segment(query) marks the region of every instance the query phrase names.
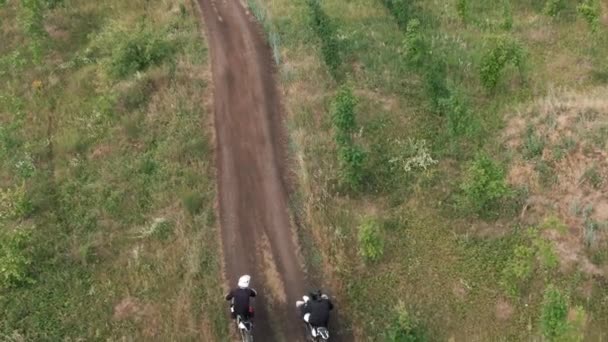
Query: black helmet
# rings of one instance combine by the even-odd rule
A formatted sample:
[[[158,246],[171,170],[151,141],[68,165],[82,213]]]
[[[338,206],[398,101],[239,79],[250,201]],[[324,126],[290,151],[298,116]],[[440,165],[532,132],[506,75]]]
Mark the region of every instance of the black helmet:
[[[310,291],[310,296],[312,300],[317,301],[315,300],[320,300],[321,298],[322,293],[320,289],[318,289]]]

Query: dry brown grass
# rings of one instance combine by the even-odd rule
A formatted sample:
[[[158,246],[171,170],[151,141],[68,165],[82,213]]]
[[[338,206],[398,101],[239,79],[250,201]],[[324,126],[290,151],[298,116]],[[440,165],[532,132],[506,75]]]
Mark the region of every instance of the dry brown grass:
[[[525,152],[530,130],[532,130],[538,142],[543,145],[541,153],[536,158],[526,159],[519,154],[514,155],[508,178],[513,185],[529,187],[531,195],[528,201],[527,219],[533,221],[555,214],[569,226],[569,232],[566,236],[558,235],[552,237],[558,242],[557,249],[563,260],[568,264],[582,257],[585,227],[590,222],[602,223],[608,221],[608,156],[606,149],[608,122],[608,100],[605,95],[608,91],[607,87],[600,87],[584,92],[562,91],[553,91],[546,97],[526,106],[510,118],[505,133],[505,144],[510,150]],[[584,270],[594,274],[600,272],[587,261],[582,260]],[[542,174],[537,171],[539,162],[549,166],[550,170]],[[543,184],[543,178],[555,177],[548,184]]]

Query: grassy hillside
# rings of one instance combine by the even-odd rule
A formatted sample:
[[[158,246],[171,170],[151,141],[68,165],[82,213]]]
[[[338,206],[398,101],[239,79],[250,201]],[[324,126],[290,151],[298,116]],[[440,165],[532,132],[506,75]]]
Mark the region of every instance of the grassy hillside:
[[[392,0],[250,0],[249,7],[263,24],[275,53],[287,113],[293,164],[298,173],[299,190],[292,200],[304,228],[315,237],[308,249],[309,258],[325,273],[323,281],[334,288],[348,326],[362,339],[378,341],[443,340],[469,341],[550,339],[596,340],[605,335],[608,322],[606,276],[607,187],[606,146],[608,50],[607,5],[605,1],[502,1],[462,0],[438,1]]]
[[[196,9],[190,1],[130,1],[10,0],[0,2],[0,322],[0,340],[31,341],[88,340],[219,340],[227,331],[221,291],[215,234],[213,166],[209,132],[210,117],[204,102],[210,98],[207,49],[201,37]]]

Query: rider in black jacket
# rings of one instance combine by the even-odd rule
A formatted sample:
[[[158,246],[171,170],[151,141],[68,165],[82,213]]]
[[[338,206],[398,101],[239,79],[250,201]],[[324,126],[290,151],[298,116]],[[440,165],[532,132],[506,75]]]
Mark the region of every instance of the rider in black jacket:
[[[314,327],[323,327],[327,329],[330,315],[330,311],[333,309],[333,305],[330,299],[319,290],[310,293],[310,299],[301,306],[301,311],[303,319]]]
[[[238,287],[232,290],[225,296],[226,300],[232,300],[231,313],[233,319],[236,319],[237,315],[240,315],[243,319],[247,320],[254,317],[253,316],[254,311],[250,304],[250,298],[256,296],[257,292],[253,289],[249,287],[251,277],[249,275],[245,275],[239,278]]]

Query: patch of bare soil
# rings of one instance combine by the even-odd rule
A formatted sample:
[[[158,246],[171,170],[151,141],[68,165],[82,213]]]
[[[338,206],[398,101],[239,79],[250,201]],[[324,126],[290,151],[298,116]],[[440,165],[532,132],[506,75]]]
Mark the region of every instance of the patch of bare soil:
[[[549,238],[555,242],[555,248],[560,257],[563,266],[571,267],[575,265],[590,274],[606,274],[603,270],[592,264],[585,255],[587,247],[598,246],[607,241],[604,226],[608,225],[608,154],[606,150],[608,139],[608,87],[599,87],[586,93],[555,91],[544,98],[523,108],[509,119],[504,138],[504,146],[511,151],[515,151],[508,175],[509,182],[514,185],[527,187],[531,191],[526,210],[522,212],[522,218],[530,224],[537,223],[550,216],[556,216],[565,223],[568,228],[566,234],[548,234]]]
[[[514,313],[514,309],[512,305],[507,301],[502,298],[497,301],[495,308],[495,314],[496,318],[502,321],[508,321]]]
[[[121,300],[114,308],[114,313],[113,318],[118,321],[127,320],[131,320],[137,324],[141,324],[143,333],[146,337],[153,337],[158,335],[160,320],[160,312],[151,305],[143,303],[136,298],[129,296]]]

